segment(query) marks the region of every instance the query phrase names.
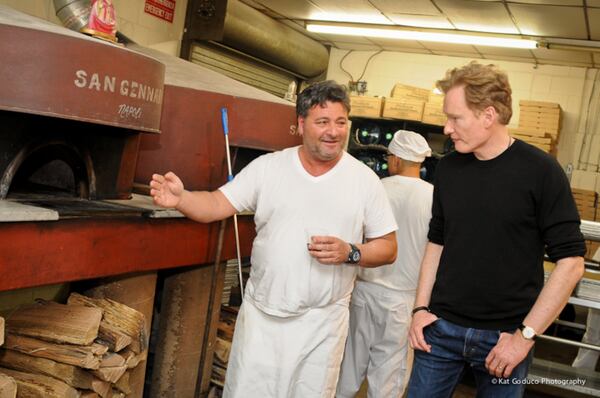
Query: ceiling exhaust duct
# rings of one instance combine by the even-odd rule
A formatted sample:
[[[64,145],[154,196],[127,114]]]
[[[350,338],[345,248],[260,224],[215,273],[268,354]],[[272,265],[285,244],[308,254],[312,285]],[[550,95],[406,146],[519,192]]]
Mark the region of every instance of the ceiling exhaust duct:
[[[295,74],[308,78],[315,78],[327,70],[329,56],[327,48],[309,37],[237,0],[228,0],[226,9],[220,10],[218,6],[223,6],[222,2],[215,0],[213,8],[206,6],[211,0],[194,0],[189,3],[188,16],[188,25],[184,40],[215,40],[229,47],[287,70]],[[184,51],[183,56],[188,56]]]

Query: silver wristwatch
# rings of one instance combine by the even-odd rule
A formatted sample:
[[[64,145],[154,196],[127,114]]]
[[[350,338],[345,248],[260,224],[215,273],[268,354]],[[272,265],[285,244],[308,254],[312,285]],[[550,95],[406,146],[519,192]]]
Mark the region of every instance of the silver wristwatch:
[[[536,339],[537,335],[536,331],[531,327],[522,324],[519,326],[519,330],[520,330],[522,335],[525,339],[530,340],[532,341]]]

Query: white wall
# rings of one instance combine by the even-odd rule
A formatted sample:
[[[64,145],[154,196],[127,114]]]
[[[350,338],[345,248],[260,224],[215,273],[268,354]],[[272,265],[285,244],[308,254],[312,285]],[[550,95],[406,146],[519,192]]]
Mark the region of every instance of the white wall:
[[[563,166],[574,161],[575,143],[586,85],[586,68],[542,65],[536,67],[532,64],[489,60],[479,60],[479,62],[496,64],[508,74],[513,92],[513,115],[510,126],[515,128],[518,124],[519,111],[518,104],[520,99],[556,102],[561,105],[564,115],[558,149],[558,160]],[[443,77],[448,69],[469,63],[472,59],[464,58],[393,52],[386,51],[374,56],[369,64],[363,77],[368,83],[368,96],[389,96],[393,85],[398,82],[425,88],[433,88],[436,80]],[[369,51],[356,51],[348,55],[343,62],[343,66],[356,80],[360,76],[368,59],[375,52]],[[350,78],[340,67],[340,60],[347,52],[346,50],[332,49],[327,77],[340,83],[347,84]]]
[[[173,22],[171,23],[144,12],[145,0],[113,0],[117,16],[117,29],[131,39],[142,45],[153,48],[171,55],[178,56],[185,22],[185,16],[188,0],[177,0]],[[15,9],[60,25],[61,24],[55,14],[53,0],[0,0],[0,4],[9,6]]]

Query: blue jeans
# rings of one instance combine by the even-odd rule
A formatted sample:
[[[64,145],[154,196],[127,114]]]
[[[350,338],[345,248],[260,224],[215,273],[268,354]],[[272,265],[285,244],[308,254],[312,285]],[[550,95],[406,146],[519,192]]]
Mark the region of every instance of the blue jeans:
[[[516,367],[508,378],[504,379],[490,375],[485,367],[485,359],[500,337],[500,331],[476,329],[459,326],[440,318],[424,329],[424,336],[427,343],[431,345],[431,353],[416,350],[412,372],[408,387],[408,398],[424,397],[429,398],[450,398],[459,382],[467,364],[473,372],[477,386],[477,398],[523,397],[527,374],[532,358],[532,350],[525,359]]]

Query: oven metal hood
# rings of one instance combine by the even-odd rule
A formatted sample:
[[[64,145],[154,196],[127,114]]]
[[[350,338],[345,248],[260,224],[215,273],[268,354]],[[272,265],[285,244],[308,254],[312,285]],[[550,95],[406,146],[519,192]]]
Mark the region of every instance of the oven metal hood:
[[[154,133],[159,133],[164,87],[164,65],[154,59],[117,45],[91,38],[0,5],[0,58],[0,74],[2,81],[0,92],[0,110],[28,113],[88,122]]]

